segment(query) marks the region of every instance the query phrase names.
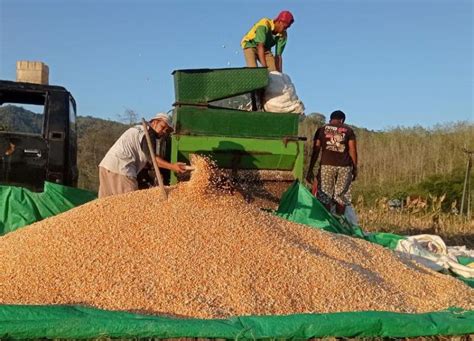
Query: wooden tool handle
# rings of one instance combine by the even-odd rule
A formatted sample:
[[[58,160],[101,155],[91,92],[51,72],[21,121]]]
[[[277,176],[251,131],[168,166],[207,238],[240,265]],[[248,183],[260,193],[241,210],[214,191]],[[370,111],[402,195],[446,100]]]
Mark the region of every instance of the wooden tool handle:
[[[153,150],[152,143],[148,130],[148,125],[144,118],[142,118],[142,123],[145,134],[146,139],[150,155],[158,182],[159,186],[161,190],[160,192],[162,197],[167,200],[167,195],[164,187],[162,175],[161,175],[156,159],[155,155],[155,151]]]

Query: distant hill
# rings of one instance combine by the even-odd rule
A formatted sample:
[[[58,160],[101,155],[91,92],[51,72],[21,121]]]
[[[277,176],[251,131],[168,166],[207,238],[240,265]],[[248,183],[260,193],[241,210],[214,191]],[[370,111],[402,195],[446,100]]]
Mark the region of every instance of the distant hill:
[[[98,165],[109,149],[118,138],[130,126],[118,122],[100,119],[89,116],[81,117],[77,118],[78,144],[79,187],[85,188],[96,191],[98,190]]]
[[[12,105],[7,105],[3,106],[0,106],[0,131],[17,131],[21,132],[39,134],[42,132],[43,120],[43,115],[34,113],[34,112],[24,109],[24,108]]]

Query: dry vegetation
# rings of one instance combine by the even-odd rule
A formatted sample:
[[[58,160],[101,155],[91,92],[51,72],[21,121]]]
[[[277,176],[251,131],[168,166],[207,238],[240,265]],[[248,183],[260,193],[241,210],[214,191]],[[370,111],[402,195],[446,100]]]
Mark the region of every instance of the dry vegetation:
[[[456,123],[436,126],[431,129],[420,127],[397,127],[382,131],[372,131],[361,128],[355,128],[358,143],[359,163],[359,177],[357,183],[359,187],[373,189],[380,186],[383,194],[383,188],[395,185],[400,188],[395,190],[404,190],[408,185],[412,185],[427,179],[431,176],[438,175],[451,175],[458,170],[464,170],[466,162],[466,155],[461,151],[464,146],[474,150],[474,124],[467,122],[458,122]],[[311,141],[316,129],[324,123],[325,117],[320,114],[312,114],[300,122],[300,135],[308,137],[308,141],[306,145],[305,156],[310,156]],[[349,116],[347,124],[351,124]]]
[[[98,165],[109,149],[118,138],[129,126],[118,122],[110,121],[89,117],[78,117],[78,162],[79,176],[78,187],[97,191],[99,183],[98,178]]]
[[[360,224],[366,231],[379,232],[389,232],[403,235],[432,234],[439,235],[449,245],[464,245],[470,249],[474,249],[474,219],[468,219],[464,216],[458,214],[446,213],[441,210],[441,206],[443,197],[432,196],[430,201],[421,203],[416,200],[402,208],[392,208],[390,207],[388,198],[381,198],[376,200],[375,204],[368,206],[365,205],[363,197],[360,195],[355,204],[359,219]]]

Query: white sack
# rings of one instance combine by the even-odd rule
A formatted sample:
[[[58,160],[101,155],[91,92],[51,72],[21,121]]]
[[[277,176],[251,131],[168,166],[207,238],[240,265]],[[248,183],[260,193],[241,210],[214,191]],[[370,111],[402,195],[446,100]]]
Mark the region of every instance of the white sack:
[[[398,251],[410,256],[411,258],[432,269],[438,271],[442,269],[448,269],[461,276],[468,278],[474,278],[474,268],[462,265],[458,263],[456,256],[461,255],[470,255],[472,254],[470,250],[466,250],[465,247],[446,247],[445,242],[438,236],[434,235],[422,234],[408,237],[399,241],[395,251]]]
[[[348,222],[349,222],[354,225],[358,225],[358,218],[354,209],[352,205],[347,205],[345,208],[344,215]]]
[[[294,86],[289,76],[283,73],[272,71],[269,74],[269,83],[265,90],[265,99],[264,110],[270,112],[303,114],[305,109],[304,105],[298,97]]]

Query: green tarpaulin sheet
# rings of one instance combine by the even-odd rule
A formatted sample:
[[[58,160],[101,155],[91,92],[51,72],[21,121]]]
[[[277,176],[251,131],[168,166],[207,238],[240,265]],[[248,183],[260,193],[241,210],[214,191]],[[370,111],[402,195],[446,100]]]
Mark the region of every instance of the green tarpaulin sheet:
[[[407,337],[442,335],[462,335],[474,333],[474,311],[464,311],[454,308],[446,311],[421,314],[404,314],[385,312],[354,312],[327,314],[301,314],[282,316],[243,316],[226,319],[210,320],[171,318],[101,310],[78,306],[48,306],[0,305],[0,339],[49,338],[68,338],[73,339],[113,337],[120,338],[152,337],[159,338],[177,338],[182,337],[240,339],[245,340],[277,338],[282,339],[305,339],[317,337]],[[366,237],[360,228],[338,220],[326,211],[303,186],[295,183],[284,196],[277,214],[287,219],[337,233],[342,233],[374,242],[393,248],[397,241],[404,237],[390,234],[374,234]],[[53,184],[47,184],[44,193],[49,193],[43,200],[32,200],[37,204],[28,207],[38,207],[37,202],[59,201],[55,198],[65,197],[63,209],[41,211],[35,220],[29,215],[23,220],[24,224],[56,214],[94,198],[83,197],[82,202],[69,198],[70,191]],[[32,198],[36,199],[42,195],[24,191],[27,203]],[[10,213],[8,221],[11,225],[15,218]]]
[[[388,233],[374,233],[369,235],[365,235],[360,227],[351,224],[346,220],[343,219],[339,220],[329,213],[319,201],[309,192],[307,188],[303,186],[296,180],[283,195],[279,206],[276,212],[277,215],[288,220],[318,228],[331,232],[349,235],[355,237],[362,238],[389,248],[394,249],[400,239],[405,237]]]
[[[33,338],[72,338],[76,339],[105,337],[128,338],[146,337],[167,338],[192,337],[201,338],[218,338],[248,340],[273,338],[284,339],[303,339],[332,336],[337,337],[408,337],[442,335],[458,335],[474,333],[474,311],[453,310],[423,314],[405,314],[385,312],[359,312],[324,314],[302,314],[282,316],[244,316],[226,319],[205,320],[199,319],[179,319],[100,310],[82,307],[50,306],[0,306],[0,338],[14,338],[18,339]]]
[[[36,193],[24,188],[11,186],[0,186],[0,223],[0,236],[37,221],[59,214],[96,198],[96,194],[92,192],[80,189],[65,186],[48,182],[45,182],[44,189],[42,193]]]

